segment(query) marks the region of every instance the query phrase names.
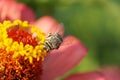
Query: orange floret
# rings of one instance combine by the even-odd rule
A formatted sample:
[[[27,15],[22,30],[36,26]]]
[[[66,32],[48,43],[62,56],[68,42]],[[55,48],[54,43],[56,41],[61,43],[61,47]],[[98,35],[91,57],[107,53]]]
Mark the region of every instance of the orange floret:
[[[36,80],[42,73],[42,62],[41,60],[37,61],[35,58],[33,62],[35,64],[31,64],[30,65],[29,60],[23,60],[25,59],[21,56],[20,55],[17,59],[15,58],[10,57],[13,56],[13,52],[6,53],[8,52],[4,51],[6,50],[0,49],[0,80],[27,80],[31,79],[32,80]]]
[[[9,32],[7,33],[9,38],[12,38],[14,40],[12,41],[17,41],[18,43],[22,42],[24,45],[29,44],[35,47],[37,45],[38,45],[36,38],[33,38],[32,35],[27,32],[23,31],[25,30],[15,29],[11,29],[7,31]]]

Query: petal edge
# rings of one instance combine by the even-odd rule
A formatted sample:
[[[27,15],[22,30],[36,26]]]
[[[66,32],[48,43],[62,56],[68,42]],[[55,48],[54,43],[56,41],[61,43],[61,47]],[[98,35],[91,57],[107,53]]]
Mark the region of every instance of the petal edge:
[[[99,72],[89,72],[85,73],[77,73],[69,76],[65,79],[63,80],[106,80],[104,76]]]
[[[42,17],[32,24],[35,25],[40,28],[42,29],[42,31],[46,33],[46,34],[56,32],[60,33],[62,36],[64,34],[64,30],[63,25],[60,24],[54,19],[50,16],[44,16]]]

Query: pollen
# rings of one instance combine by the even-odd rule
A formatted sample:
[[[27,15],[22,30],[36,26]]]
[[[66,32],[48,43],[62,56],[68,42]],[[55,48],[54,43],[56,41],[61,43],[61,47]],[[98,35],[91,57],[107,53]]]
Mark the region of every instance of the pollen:
[[[39,74],[38,73],[42,74],[41,73],[41,69],[42,61],[43,61],[45,56],[46,56],[47,51],[46,51],[44,43],[45,43],[45,35],[41,30],[34,26],[30,24],[26,21],[24,21],[16,20],[12,22],[10,21],[5,21],[2,23],[0,23],[0,79],[3,80],[22,80],[27,80],[31,78],[33,80],[37,77],[34,76]]]

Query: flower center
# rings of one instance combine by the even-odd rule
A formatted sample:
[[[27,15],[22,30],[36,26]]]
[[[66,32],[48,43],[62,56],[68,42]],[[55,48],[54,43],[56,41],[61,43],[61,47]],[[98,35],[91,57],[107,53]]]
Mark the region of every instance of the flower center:
[[[45,42],[45,35],[41,30],[34,26],[29,24],[28,23],[27,21],[23,21],[23,22],[19,20],[16,20],[12,22],[10,21],[5,21],[2,23],[0,23],[0,80],[27,80],[31,79],[33,80],[37,78],[41,73],[42,69],[42,59],[43,61],[45,56],[47,52],[47,51],[44,44]]]

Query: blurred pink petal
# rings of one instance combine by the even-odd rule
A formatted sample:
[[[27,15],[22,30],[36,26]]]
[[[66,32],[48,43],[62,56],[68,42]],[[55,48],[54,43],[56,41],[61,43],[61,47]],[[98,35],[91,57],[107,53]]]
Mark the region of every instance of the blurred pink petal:
[[[22,3],[18,3],[14,1],[8,0],[0,0],[0,21],[7,20],[5,19],[13,20],[18,19],[25,20],[29,20],[27,21],[32,22],[36,19],[35,18],[33,11],[29,8],[23,4]]]
[[[85,55],[86,55],[87,51],[86,47],[74,37],[70,36],[69,36],[65,38],[60,48],[57,50],[52,51],[45,59],[45,61],[43,63],[44,68],[43,66],[43,72],[42,79],[45,80],[52,80],[64,74],[68,71],[74,67],[82,60]]]
[[[63,80],[106,80],[103,75],[99,72],[87,72],[89,73],[84,73],[74,74],[70,76]]]
[[[46,33],[46,34],[50,33],[57,32],[61,34],[65,33],[64,32],[64,29],[62,25],[57,22],[56,20],[49,16],[46,16],[42,17],[39,19],[34,23],[32,23],[42,29],[42,31]]]
[[[120,80],[120,68],[118,67],[105,67],[101,69],[101,71],[104,75],[106,78],[106,80]]]

